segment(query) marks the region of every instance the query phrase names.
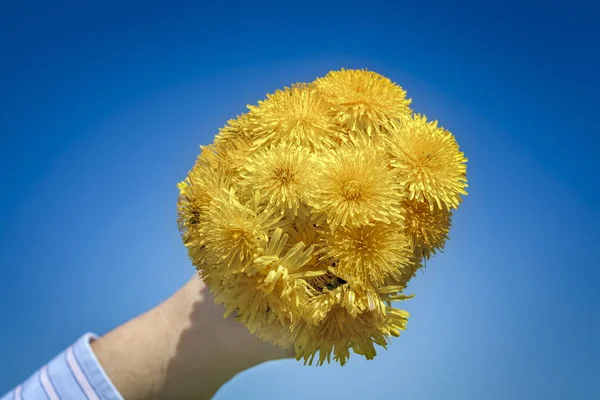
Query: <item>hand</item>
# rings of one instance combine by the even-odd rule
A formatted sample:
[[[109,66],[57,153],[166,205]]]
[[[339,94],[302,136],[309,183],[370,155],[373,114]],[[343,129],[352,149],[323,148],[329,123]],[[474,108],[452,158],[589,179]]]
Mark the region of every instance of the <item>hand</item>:
[[[117,328],[92,343],[92,348],[110,379],[126,400],[149,399],[209,399],[226,382],[239,372],[266,361],[290,357],[294,355],[293,349],[282,349],[253,337],[244,326],[231,317],[223,319],[224,307],[215,305],[207,286],[198,277],[194,277],[170,298],[155,308]]]

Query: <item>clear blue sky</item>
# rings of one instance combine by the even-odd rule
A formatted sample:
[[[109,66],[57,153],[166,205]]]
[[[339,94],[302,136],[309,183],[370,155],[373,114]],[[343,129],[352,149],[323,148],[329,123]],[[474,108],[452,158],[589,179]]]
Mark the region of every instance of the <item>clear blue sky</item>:
[[[222,389],[217,399],[305,399],[323,394],[332,399],[600,399],[600,304],[598,152],[599,34],[594,10],[579,2],[496,2],[448,2],[444,5],[428,2],[321,2],[263,6],[260,2],[225,2],[221,5],[133,2],[24,2],[0,5],[0,393],[7,391],[87,331],[101,334],[162,301],[194,273],[176,227],[177,182],[184,178],[202,144],[208,144],[220,126],[268,93],[297,81],[311,81],[333,69],[366,67],[389,77],[406,88],[415,109],[437,119],[454,133],[467,156],[470,193],[455,217],[448,247],[409,287],[417,296],[404,304],[412,315],[406,333],[370,363],[354,357],[346,367],[305,367],[293,361],[268,364],[242,374]]]

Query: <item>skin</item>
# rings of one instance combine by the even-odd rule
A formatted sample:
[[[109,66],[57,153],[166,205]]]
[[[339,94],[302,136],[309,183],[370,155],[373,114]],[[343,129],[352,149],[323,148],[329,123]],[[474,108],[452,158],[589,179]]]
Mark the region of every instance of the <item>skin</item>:
[[[151,399],[210,399],[220,387],[238,373],[266,361],[293,357],[293,349],[282,349],[258,339],[251,335],[244,326],[232,317],[223,318],[224,308],[214,304],[212,296],[204,283],[198,277],[194,277],[171,297],[156,307],[118,327],[91,344],[93,350],[108,376],[126,400]]]

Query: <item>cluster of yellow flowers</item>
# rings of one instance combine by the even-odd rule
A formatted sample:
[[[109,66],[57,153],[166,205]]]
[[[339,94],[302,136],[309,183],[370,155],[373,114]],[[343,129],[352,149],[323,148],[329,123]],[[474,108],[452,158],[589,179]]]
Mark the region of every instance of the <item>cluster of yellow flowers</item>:
[[[413,113],[404,89],[371,70],[343,70],[333,71],[309,84],[300,83],[275,92],[221,129],[212,144],[204,146],[187,178],[179,184],[178,223],[191,260],[219,302],[255,335],[282,347],[294,346],[297,358],[311,364],[317,354],[319,366],[332,357],[343,365],[352,351],[371,360],[376,354],[375,344],[385,346],[406,327],[408,312],[393,307],[393,302],[413,297],[403,293],[409,281],[428,258],[444,246],[450,227],[452,213],[466,193],[466,160],[452,134],[424,116]]]

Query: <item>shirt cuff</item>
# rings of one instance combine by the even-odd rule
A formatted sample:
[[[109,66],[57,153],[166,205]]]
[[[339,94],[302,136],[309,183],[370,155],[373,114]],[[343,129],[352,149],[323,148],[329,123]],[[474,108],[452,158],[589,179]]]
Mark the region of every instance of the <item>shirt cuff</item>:
[[[93,393],[100,400],[124,400],[111,381],[100,364],[91,347],[91,342],[99,338],[93,333],[86,333],[66,351],[67,362],[71,365],[72,371],[76,379],[80,384],[83,390],[90,400],[94,399]],[[69,362],[70,357],[74,363]],[[68,354],[72,351],[72,357]]]
[[[12,391],[3,396],[0,400],[32,400],[36,399],[53,400],[77,400],[81,399],[94,400],[124,400],[104,371],[90,345],[98,337],[91,333],[87,333],[22,383]]]

